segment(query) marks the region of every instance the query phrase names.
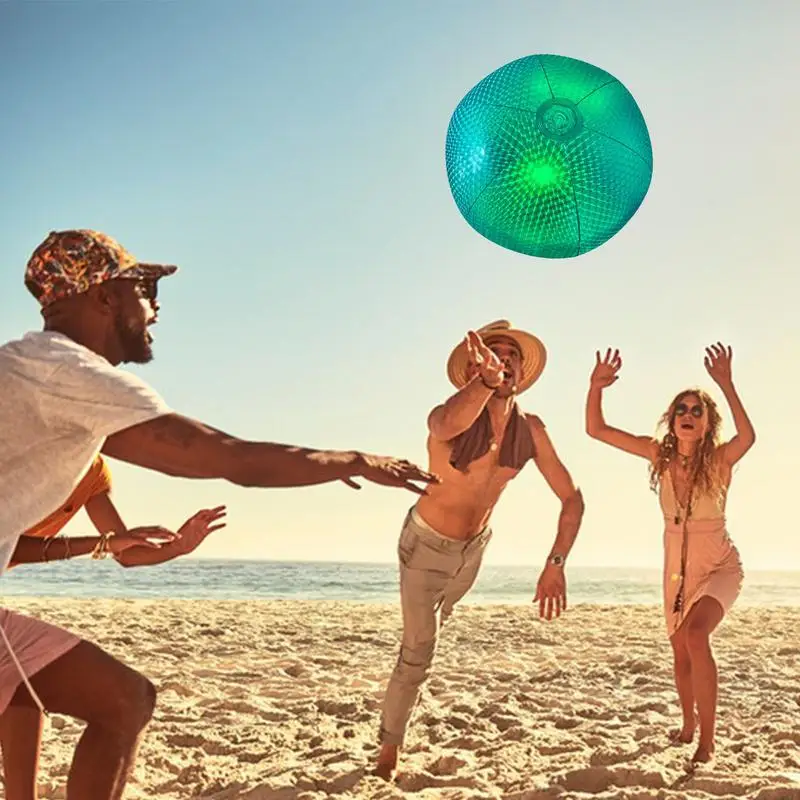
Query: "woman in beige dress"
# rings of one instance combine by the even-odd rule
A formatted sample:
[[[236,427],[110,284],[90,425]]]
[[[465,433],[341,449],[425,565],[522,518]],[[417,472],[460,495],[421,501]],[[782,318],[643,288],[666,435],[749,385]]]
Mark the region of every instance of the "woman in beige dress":
[[[651,486],[658,494],[664,517],[664,608],[667,630],[673,650],[675,681],[683,715],[683,727],[672,735],[676,742],[691,743],[699,720],[700,736],[692,761],[706,762],[712,759],[714,748],[718,676],[709,638],[739,594],[743,576],[739,554],[726,529],[725,504],[733,467],[755,442],[755,432],[734,387],[731,372],[732,350],[718,343],[706,348],[705,367],[728,401],[737,433],[727,443],[720,440],[721,419],[716,403],[706,392],[694,388],[681,391],[672,401],[660,421],[666,431],[661,439],[638,436],[607,425],[602,412],[602,391],[617,380],[622,361],[618,351],[608,350],[603,358],[598,351],[591,377],[586,409],[586,432],[593,438],[649,461]]]

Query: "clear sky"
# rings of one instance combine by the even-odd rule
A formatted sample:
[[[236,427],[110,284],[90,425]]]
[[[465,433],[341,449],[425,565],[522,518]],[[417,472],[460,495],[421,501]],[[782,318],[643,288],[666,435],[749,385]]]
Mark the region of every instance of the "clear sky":
[[[787,0],[668,3],[411,2],[184,0],[173,2],[0,2],[0,340],[40,327],[37,307],[21,283],[29,252],[53,229],[88,226],[108,232],[142,258],[177,263],[183,270],[162,284],[155,362],[138,369],[176,409],[248,438],[386,453],[425,461],[425,415],[452,391],[443,369],[450,350],[469,328],[503,317],[540,335],[550,353],[542,380],[523,399],[523,407],[540,415],[586,498],[587,510],[572,562],[583,565],[660,565],[662,523],[643,462],[592,441],[583,433],[583,402],[596,347],[620,346],[625,362],[621,379],[606,395],[610,423],[648,434],[674,393],[688,384],[711,385],[702,365],[702,346],[719,338],[733,345],[735,378],[760,438],[735,475],[728,508],[730,529],[747,567],[800,569],[800,533],[792,504],[800,467],[797,232],[800,110],[798,94],[800,6]],[[623,81],[637,99],[650,128],[655,168],[650,192],[633,221],[605,246],[577,259],[551,262],[511,253],[483,239],[464,222],[451,199],[445,172],[444,143],[449,116],[464,93],[488,73],[516,57],[553,52],[595,63]],[[256,490],[173,479],[117,465],[115,498],[128,523],[175,525],[202,506],[228,503],[230,527],[203,546],[201,556],[391,561],[410,493],[370,486],[357,493],[340,484],[301,490]],[[496,511],[488,563],[542,563],[555,533],[558,505],[532,465],[511,485]],[[68,532],[87,530],[84,516]]]

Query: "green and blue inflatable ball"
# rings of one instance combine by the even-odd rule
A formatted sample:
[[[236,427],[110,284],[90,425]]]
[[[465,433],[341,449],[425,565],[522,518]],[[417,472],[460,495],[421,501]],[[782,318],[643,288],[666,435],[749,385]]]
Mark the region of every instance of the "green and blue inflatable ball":
[[[652,148],[645,120],[634,98],[620,81],[596,66],[571,58],[555,55],[531,55],[509,63],[486,76],[464,96],[451,117],[446,137],[446,164],[448,180],[457,207],[471,227],[492,242],[516,252],[544,258],[570,258],[598,248],[623,228],[642,204],[652,179]]]

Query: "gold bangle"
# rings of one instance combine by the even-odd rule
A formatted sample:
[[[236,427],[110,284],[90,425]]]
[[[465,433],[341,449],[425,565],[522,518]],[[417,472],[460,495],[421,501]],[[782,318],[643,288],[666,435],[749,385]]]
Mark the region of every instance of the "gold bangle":
[[[70,559],[74,556],[71,551],[70,537],[64,537],[63,539],[65,543],[65,559]]]
[[[110,533],[103,533],[105,534],[100,534],[98,543],[93,550],[91,555],[92,559],[98,560],[106,558],[109,552],[108,541],[111,535]]]

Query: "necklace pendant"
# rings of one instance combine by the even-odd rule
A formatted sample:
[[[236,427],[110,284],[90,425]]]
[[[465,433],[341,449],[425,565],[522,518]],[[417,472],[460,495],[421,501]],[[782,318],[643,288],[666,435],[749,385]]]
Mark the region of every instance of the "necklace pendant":
[[[676,525],[680,523],[680,517],[679,515],[675,515],[674,520],[674,524],[676,524]]]

